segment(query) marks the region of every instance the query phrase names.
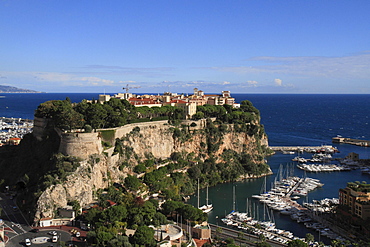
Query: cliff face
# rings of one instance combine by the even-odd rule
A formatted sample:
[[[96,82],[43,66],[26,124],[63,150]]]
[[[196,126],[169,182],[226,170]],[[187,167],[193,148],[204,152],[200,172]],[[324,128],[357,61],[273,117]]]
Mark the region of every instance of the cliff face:
[[[145,160],[145,155],[149,154],[156,158],[168,158],[174,152],[198,153],[204,151],[204,145],[207,141],[206,136],[202,130],[206,120],[196,121],[196,127],[190,127],[191,120],[187,124],[187,128],[191,134],[190,138],[184,140],[180,140],[174,136],[174,127],[167,124],[167,121],[150,122],[126,125],[122,127],[103,131],[110,131],[110,136],[105,135],[104,132],[94,133],[60,133],[61,141],[59,151],[65,155],[76,156],[83,159],[76,171],[71,175],[67,177],[67,181],[61,184],[53,185],[46,190],[42,194],[38,199],[35,220],[47,217],[52,217],[56,209],[67,205],[70,201],[77,200],[82,207],[94,201],[94,197],[93,192],[100,188],[105,188],[113,182],[121,182],[127,175],[131,171],[127,168],[119,170],[119,166],[122,162],[122,157],[118,154],[113,154],[113,147],[103,150],[102,141],[109,142],[114,146],[114,141],[117,138],[121,139],[123,145],[131,147],[132,151],[141,158]],[[231,131],[226,132],[222,137],[218,151],[214,152],[215,157],[225,149],[231,149],[239,153],[248,151],[252,154],[256,154],[259,145],[264,145],[268,146],[267,138],[264,134],[262,138],[257,141],[254,136],[250,136],[243,132],[232,131],[232,127],[230,125]],[[36,125],[35,134],[41,138],[43,132]]]

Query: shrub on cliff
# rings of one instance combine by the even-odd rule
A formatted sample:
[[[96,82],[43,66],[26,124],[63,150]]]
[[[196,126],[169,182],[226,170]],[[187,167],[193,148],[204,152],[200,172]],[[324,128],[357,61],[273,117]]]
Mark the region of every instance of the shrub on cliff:
[[[88,125],[88,124],[84,126],[85,133],[91,133],[93,129],[92,129],[91,125]]]

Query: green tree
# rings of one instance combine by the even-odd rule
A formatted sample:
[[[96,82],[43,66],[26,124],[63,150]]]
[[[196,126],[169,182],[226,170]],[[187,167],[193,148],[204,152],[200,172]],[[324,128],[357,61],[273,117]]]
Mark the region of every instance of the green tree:
[[[137,173],[142,173],[146,171],[146,166],[143,164],[138,164],[138,165],[134,167],[134,172]]]
[[[305,236],[305,241],[309,244],[313,242],[314,242],[314,237],[311,233],[307,233]]]
[[[70,202],[69,205],[71,205],[77,216],[80,212],[81,208],[80,203],[76,200],[74,200]]]
[[[264,242],[266,239],[265,235],[261,233],[259,236],[259,240],[260,242]]]
[[[295,240],[289,241],[288,243],[288,247],[306,247],[309,245],[301,240],[297,239]]]
[[[85,215],[85,219],[91,224],[94,225],[96,221],[97,222],[98,222],[100,217],[101,211],[99,209],[95,208],[91,208]]]
[[[146,246],[155,246],[154,234],[154,230],[153,229],[149,227],[144,225],[145,226],[139,226],[136,231],[133,237],[133,240],[135,244]]]
[[[56,127],[65,130],[70,130],[74,128],[79,128],[83,126],[84,120],[82,115],[74,110],[71,103],[67,100],[62,101],[60,100],[51,100],[40,104],[35,112],[35,117],[46,118],[51,119]]]
[[[126,188],[132,191],[137,191],[140,187],[142,184],[140,180],[137,177],[129,175],[125,178],[125,182],[124,183]]]
[[[197,120],[203,119],[205,116],[205,114],[203,112],[199,111],[195,113],[192,117],[192,119]]]
[[[245,100],[241,102],[241,104],[240,109],[245,112],[253,112],[257,114],[258,116],[259,114],[258,108],[257,110],[253,105],[252,102],[248,101],[249,100]]]
[[[85,133],[91,133],[93,129],[92,129],[91,125],[86,124],[84,127],[85,131]]]
[[[260,242],[255,245],[258,247],[270,247],[271,245],[266,242]]]
[[[107,231],[103,231],[101,230],[96,233],[96,237],[97,245],[100,246],[106,246],[109,241],[114,238],[113,234]]]
[[[111,247],[132,247],[131,243],[129,242],[129,238],[127,236],[117,235],[116,238],[111,239],[108,243],[108,246]]]
[[[101,219],[105,222],[108,222],[113,223],[116,221],[125,221],[125,220],[127,217],[127,210],[125,206],[121,205],[115,205],[117,206],[113,206],[103,211],[101,215]]]
[[[166,215],[168,215],[174,213],[179,210],[182,206],[183,203],[176,201],[169,200],[162,204],[162,212]]]
[[[86,110],[86,122],[90,125],[91,125],[93,129],[103,128],[105,123],[105,120],[107,116],[107,112],[106,111],[102,105],[98,103],[98,104],[90,104]]]

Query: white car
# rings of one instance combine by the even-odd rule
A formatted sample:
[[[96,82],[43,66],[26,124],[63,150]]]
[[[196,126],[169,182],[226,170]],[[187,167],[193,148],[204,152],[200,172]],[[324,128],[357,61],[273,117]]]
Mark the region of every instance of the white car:
[[[57,234],[57,232],[55,231],[50,231],[49,234],[53,236],[56,236]]]
[[[30,246],[31,244],[31,243],[30,239],[26,238],[28,239],[25,239],[25,242],[26,246]]]
[[[52,242],[54,242],[54,243],[58,241],[58,236],[53,236],[52,238]]]

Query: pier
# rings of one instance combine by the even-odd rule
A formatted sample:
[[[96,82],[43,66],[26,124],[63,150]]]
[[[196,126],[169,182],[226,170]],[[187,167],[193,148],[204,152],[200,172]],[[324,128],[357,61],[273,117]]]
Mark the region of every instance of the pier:
[[[339,151],[334,147],[330,145],[323,145],[321,146],[269,146],[270,149],[274,151],[286,151],[303,152],[303,151],[312,153],[315,152],[324,152],[331,153]]]
[[[333,137],[332,140],[333,143],[338,143],[349,144],[359,146],[369,147],[370,145],[370,141],[368,140],[364,140],[348,138],[340,137]]]

